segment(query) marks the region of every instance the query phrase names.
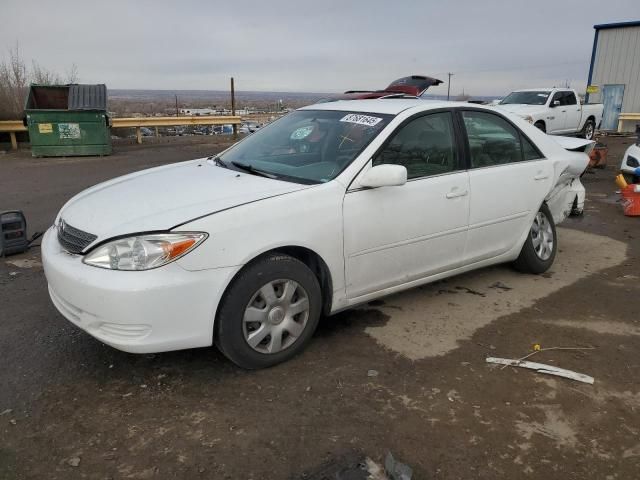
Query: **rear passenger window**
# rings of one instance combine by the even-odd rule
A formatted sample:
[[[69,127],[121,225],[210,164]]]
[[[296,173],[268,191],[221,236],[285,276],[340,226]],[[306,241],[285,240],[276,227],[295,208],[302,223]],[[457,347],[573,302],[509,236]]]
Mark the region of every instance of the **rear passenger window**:
[[[525,138],[526,137],[521,136],[523,155],[525,161],[530,160],[534,160],[543,158],[543,157],[536,147],[534,147],[532,143]]]
[[[506,164],[523,160],[520,137],[520,133],[509,123],[497,115],[483,112],[469,111],[463,111],[463,117],[469,143],[472,167],[474,168]]]
[[[398,130],[387,145],[373,160],[373,165],[388,164],[404,165],[407,169],[407,175],[409,179],[442,174],[457,170],[457,158],[455,146],[453,122],[451,112],[443,112],[422,116],[411,121]]]
[[[489,113],[473,111],[462,111],[470,149],[472,168],[478,168],[505,164],[522,161],[541,159],[543,156],[540,152],[521,132],[500,116]]]

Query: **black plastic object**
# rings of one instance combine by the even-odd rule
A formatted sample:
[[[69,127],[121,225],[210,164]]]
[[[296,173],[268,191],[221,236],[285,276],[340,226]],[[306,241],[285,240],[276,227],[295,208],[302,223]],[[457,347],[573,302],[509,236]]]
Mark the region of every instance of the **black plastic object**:
[[[28,250],[29,246],[29,241],[27,237],[27,225],[25,216],[22,211],[10,211],[0,212],[0,257],[24,252]]]

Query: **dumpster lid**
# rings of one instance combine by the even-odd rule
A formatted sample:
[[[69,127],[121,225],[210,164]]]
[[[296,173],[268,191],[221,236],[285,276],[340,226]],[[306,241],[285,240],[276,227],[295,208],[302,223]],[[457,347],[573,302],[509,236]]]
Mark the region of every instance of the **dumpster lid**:
[[[87,84],[51,85],[37,85],[33,84],[30,88],[25,107],[26,110],[50,109],[55,110],[107,110],[107,92],[106,85],[102,84],[91,85]]]
[[[85,84],[69,84],[68,110],[107,110],[107,94],[106,85],[102,84],[93,85]]]

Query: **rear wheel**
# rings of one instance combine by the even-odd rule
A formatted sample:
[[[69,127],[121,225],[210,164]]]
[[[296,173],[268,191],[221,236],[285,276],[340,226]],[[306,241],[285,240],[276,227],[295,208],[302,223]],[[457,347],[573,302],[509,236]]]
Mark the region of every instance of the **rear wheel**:
[[[546,127],[545,123],[541,121],[538,121],[534,123],[534,126],[543,132],[547,133],[546,132]]]
[[[518,258],[514,263],[515,268],[521,272],[537,274],[543,273],[549,269],[554,261],[557,249],[556,230],[554,222],[550,211],[547,205],[543,204],[535,217],[527,238],[523,246],[520,254]]]
[[[595,134],[595,123],[592,119],[588,119],[585,123],[585,124],[583,128],[583,134],[584,138],[588,140],[592,140],[594,138]]]
[[[311,338],[317,326],[321,312],[322,300],[321,290],[317,277],[305,264],[294,258],[286,255],[273,254],[263,258],[247,266],[231,284],[223,299],[217,316],[216,343],[222,352],[233,362],[242,368],[253,369],[265,368],[286,361],[304,349]]]

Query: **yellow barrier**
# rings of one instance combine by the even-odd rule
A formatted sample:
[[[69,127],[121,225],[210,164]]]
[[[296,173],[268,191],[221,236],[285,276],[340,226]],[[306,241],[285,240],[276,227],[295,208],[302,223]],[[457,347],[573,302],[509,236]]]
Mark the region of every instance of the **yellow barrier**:
[[[18,149],[16,136],[16,132],[26,131],[27,129],[23,124],[22,120],[13,120],[9,121],[0,121],[0,132],[9,132],[10,136],[12,148],[14,150]]]
[[[623,122],[626,121],[640,121],[640,113],[622,113],[619,115],[618,122],[618,130],[617,128],[618,133],[622,133],[623,131]]]
[[[142,117],[120,118],[112,118],[110,121],[112,128],[136,128],[137,143],[142,144],[141,127],[160,127],[190,125],[241,125],[241,116],[178,116],[176,117]],[[12,149],[17,150],[17,145],[16,132],[28,131],[21,120],[12,120],[10,121],[0,121],[0,132],[6,132],[10,133]]]
[[[141,127],[160,127],[190,125],[227,125],[225,124],[237,125],[241,124],[241,118],[238,116],[179,116],[175,117],[145,117],[117,118],[110,119],[112,128],[136,128],[136,136],[138,145],[142,143]]]

